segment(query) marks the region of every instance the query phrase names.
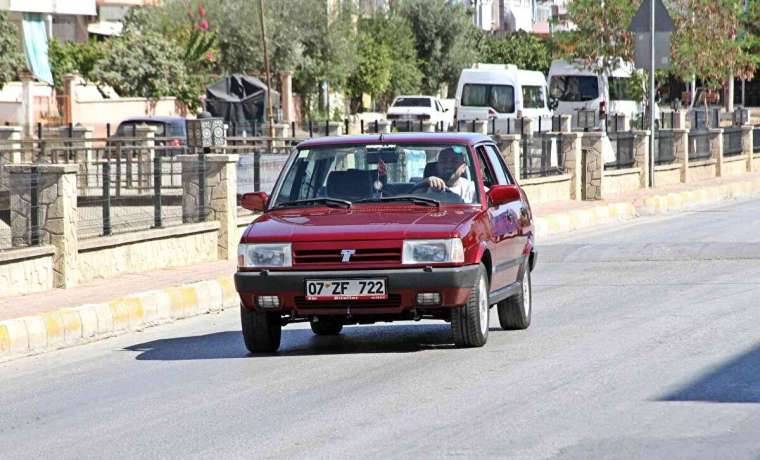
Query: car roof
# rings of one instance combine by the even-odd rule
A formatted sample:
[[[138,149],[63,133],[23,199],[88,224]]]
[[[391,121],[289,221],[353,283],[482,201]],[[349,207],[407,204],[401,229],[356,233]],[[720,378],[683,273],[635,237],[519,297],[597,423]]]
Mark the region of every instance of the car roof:
[[[428,133],[420,132],[418,133],[405,133],[373,134],[323,137],[309,139],[298,144],[297,148],[310,148],[334,145],[346,145],[384,143],[444,143],[473,144],[493,140],[488,136],[483,134],[467,132],[443,133]]]
[[[131,117],[123,120],[121,123],[139,122],[151,122],[155,123],[157,122],[161,123],[180,124],[180,123],[184,125],[186,119],[182,117],[162,116],[139,116],[137,117]]]

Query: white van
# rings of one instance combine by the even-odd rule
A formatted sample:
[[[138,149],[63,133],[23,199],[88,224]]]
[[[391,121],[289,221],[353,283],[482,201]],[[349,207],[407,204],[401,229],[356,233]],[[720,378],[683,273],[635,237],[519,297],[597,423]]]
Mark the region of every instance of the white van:
[[[607,114],[616,113],[625,113],[633,120],[643,112],[643,105],[638,101],[634,100],[631,94],[632,76],[634,71],[633,64],[625,63],[608,76],[603,77],[584,67],[582,63],[570,63],[564,60],[554,60],[552,64],[548,75],[549,85],[549,96],[551,105],[557,104],[554,110],[554,114],[568,114],[573,116],[573,127],[577,127],[578,119],[576,115],[578,110],[592,110],[596,112],[596,127],[600,126],[600,109],[604,109]]]
[[[542,122],[550,124],[551,113],[547,104],[547,86],[545,77],[541,72],[522,70],[513,65],[487,64],[477,64],[472,68],[462,70],[457,86],[455,119],[457,123],[475,120],[487,120],[496,119],[497,121],[513,119],[521,116],[535,119],[542,118]],[[534,122],[534,130],[538,129],[537,122]],[[501,121],[500,128],[507,124]]]

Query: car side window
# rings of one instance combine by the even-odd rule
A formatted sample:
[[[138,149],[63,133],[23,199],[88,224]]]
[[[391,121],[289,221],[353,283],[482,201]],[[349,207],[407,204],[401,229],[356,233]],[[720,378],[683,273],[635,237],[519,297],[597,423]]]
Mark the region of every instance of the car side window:
[[[481,172],[483,177],[484,186],[489,188],[493,186],[498,184],[492,168],[487,158],[487,154],[485,148],[482,146],[478,146],[476,150],[477,152],[480,165]]]
[[[486,152],[495,173],[495,177],[500,185],[511,185],[513,182],[507,171],[507,169],[503,158],[494,145],[485,145]]]

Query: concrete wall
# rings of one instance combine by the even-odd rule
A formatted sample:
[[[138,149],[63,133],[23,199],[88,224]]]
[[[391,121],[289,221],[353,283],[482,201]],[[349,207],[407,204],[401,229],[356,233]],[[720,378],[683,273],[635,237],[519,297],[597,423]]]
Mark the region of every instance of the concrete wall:
[[[681,163],[672,163],[674,164],[655,166],[655,186],[657,187],[677,184],[681,183],[681,170],[682,166]]]
[[[0,296],[6,296],[45,291],[53,288],[54,275],[53,266],[54,247],[50,246],[40,246],[42,247],[23,248],[4,251],[0,251]]]
[[[741,155],[736,157],[725,157],[723,161],[722,172],[721,172],[723,177],[727,177],[742,174],[747,172],[747,160],[746,156]]]
[[[532,204],[542,203],[556,201],[563,201],[572,199],[571,194],[572,178],[569,174],[538,178],[521,180],[520,184],[528,196],[529,200]]]
[[[707,160],[690,162],[689,167],[689,178],[690,182],[694,182],[716,178],[716,159]]]
[[[641,170],[638,168],[627,168],[629,169],[611,170],[604,170],[604,198],[622,194],[640,189],[641,177],[640,179]]]
[[[182,266],[217,260],[218,231],[219,227],[218,222],[207,222],[162,229],[156,229],[79,241],[78,268],[81,282],[113,276],[122,273],[136,272]]]
[[[754,157],[753,155],[752,166],[752,170],[755,171],[760,171],[760,155],[755,155]]]
[[[0,123],[4,123],[7,122],[13,125],[19,125],[23,124],[24,115],[22,102],[8,101],[0,101]]]

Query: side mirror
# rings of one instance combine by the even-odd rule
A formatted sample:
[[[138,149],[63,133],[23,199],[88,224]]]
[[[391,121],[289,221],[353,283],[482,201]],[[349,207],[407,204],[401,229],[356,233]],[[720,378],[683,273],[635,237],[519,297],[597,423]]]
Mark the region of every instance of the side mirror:
[[[258,212],[262,212],[266,210],[267,204],[269,199],[269,195],[265,192],[254,192],[252,193],[246,193],[242,195],[241,200],[241,206],[245,209]]]
[[[494,185],[489,189],[488,196],[493,206],[498,206],[520,200],[521,199],[521,195],[519,187],[515,185]]]
[[[449,108],[443,108],[445,109],[442,111],[447,112],[449,111]]]

